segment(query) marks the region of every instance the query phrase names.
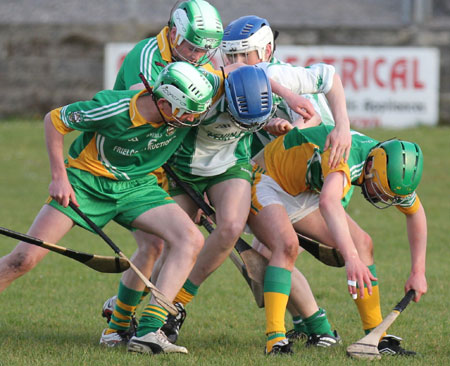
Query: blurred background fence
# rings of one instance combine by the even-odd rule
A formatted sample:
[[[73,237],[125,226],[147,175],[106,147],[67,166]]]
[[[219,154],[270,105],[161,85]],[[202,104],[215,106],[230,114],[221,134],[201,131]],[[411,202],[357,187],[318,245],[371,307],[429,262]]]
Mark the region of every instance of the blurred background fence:
[[[0,118],[15,117],[40,117],[52,108],[76,101],[91,98],[94,93],[104,88],[105,45],[112,43],[134,43],[144,38],[157,34],[166,23],[174,0],[78,0],[0,0]],[[436,94],[436,123],[450,124],[450,0],[273,0],[210,0],[220,13],[225,26],[234,19],[243,15],[254,14],[268,19],[272,27],[280,32],[277,42],[280,51],[293,50],[292,46],[343,46],[354,51],[353,47],[360,46],[362,51],[372,48],[384,52],[385,48],[421,48],[434,51],[422,57],[422,68],[418,71],[414,64],[408,65],[414,85],[429,83],[428,87]],[[430,58],[436,57],[436,64],[425,62]],[[346,86],[346,90],[351,87],[351,77]]]

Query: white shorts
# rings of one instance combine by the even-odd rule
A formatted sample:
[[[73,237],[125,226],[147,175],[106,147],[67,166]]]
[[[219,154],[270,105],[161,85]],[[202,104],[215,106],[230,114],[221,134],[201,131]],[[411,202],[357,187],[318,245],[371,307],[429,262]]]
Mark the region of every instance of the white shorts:
[[[314,211],[319,207],[319,194],[309,191],[303,192],[296,196],[292,196],[283,190],[274,179],[264,174],[260,174],[261,179],[252,186],[252,213],[256,214],[265,207],[273,204],[277,204],[281,205],[285,208],[291,222],[294,223],[299,221]],[[244,232],[251,232],[247,226]]]

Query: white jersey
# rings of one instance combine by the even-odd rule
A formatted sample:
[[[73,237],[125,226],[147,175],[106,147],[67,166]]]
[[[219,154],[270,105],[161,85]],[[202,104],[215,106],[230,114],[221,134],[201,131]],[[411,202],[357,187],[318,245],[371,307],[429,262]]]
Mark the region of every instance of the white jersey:
[[[312,65],[307,67],[295,66],[280,61],[273,58],[270,63],[267,62],[259,64],[265,69],[268,76],[285,87],[291,90],[293,93],[300,94],[311,102],[315,110],[320,116],[323,123],[327,125],[335,125],[334,118],[325,95],[330,91],[333,84],[333,80],[335,72],[334,66],[321,63]],[[268,143],[277,137],[264,130],[261,130],[256,133],[252,147],[252,157]],[[301,116],[290,109],[286,102],[280,98],[278,101],[278,108],[275,116],[293,122]]]
[[[325,94],[329,92],[333,84],[333,80],[335,72],[334,66],[321,63],[316,64],[306,67],[296,66],[282,62],[274,58],[271,62],[265,62],[258,65],[265,69],[268,76],[293,92],[297,94],[314,94],[321,93]]]
[[[226,103],[224,96],[214,104],[201,125],[190,130],[180,147],[172,157],[171,164],[178,169],[194,175],[203,176],[215,176],[223,173],[238,163],[248,163],[251,156],[251,149],[252,133],[244,131],[231,121],[225,107]]]
[[[191,174],[201,176],[215,176],[223,173],[236,164],[249,162],[252,155],[252,133],[243,131],[230,120],[226,107],[225,97],[223,95],[212,107],[201,125],[190,130],[180,147],[172,157],[170,163],[178,169]],[[270,63],[263,63],[259,64],[271,78],[298,94],[311,93],[326,93],[331,89],[334,73],[334,67],[326,64],[319,64],[306,68],[294,66],[274,60]],[[311,100],[317,111],[325,110],[327,105],[324,97],[325,104],[316,96],[310,96]],[[274,102],[279,104],[280,113],[292,113],[282,99],[275,96]],[[328,109],[330,117],[332,112]]]

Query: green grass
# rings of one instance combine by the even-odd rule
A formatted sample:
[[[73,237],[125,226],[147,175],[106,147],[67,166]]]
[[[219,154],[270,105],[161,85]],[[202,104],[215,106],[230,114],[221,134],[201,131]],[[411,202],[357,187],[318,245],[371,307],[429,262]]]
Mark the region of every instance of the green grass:
[[[326,267],[307,254],[302,254],[297,264],[309,280],[319,304],[327,310],[330,320],[343,339],[343,346],[331,350],[307,349],[300,345],[295,346],[296,355],[291,358],[274,359],[263,357],[265,320],[264,311],[254,305],[251,294],[240,275],[229,260],[205,282],[195,300],[188,307],[188,316],[180,337],[180,343],[189,349],[190,355],[148,356],[129,354],[123,349],[107,350],[98,346],[98,341],[105,322],[100,315],[101,306],[105,300],[116,292],[120,274],[101,274],[58,254],[50,253],[34,270],[16,281],[0,295],[0,366],[27,365],[150,365],[272,365],[276,363],[287,365],[356,365],[367,363],[348,359],[345,354],[345,347],[363,336],[356,308],[347,293],[344,270]],[[412,303],[390,329],[392,333],[403,337],[405,346],[420,352],[421,356],[413,359],[382,359],[378,365],[446,365],[450,356],[448,296],[450,269],[448,261],[449,214],[448,179],[450,170],[448,141],[450,129],[445,127],[433,128],[420,128],[394,131],[384,130],[365,131],[380,140],[394,136],[419,142],[425,154],[425,166],[424,175],[418,191],[427,213],[429,232],[427,266],[428,292],[418,304]],[[0,125],[0,226],[25,233],[48,194],[49,171],[42,126],[40,122],[2,121]],[[374,239],[383,314],[387,314],[403,295],[403,287],[409,273],[410,261],[403,216],[394,209],[383,211],[373,209],[356,191],[348,212]],[[61,245],[78,250],[104,255],[113,255],[111,249],[98,237],[76,227],[61,241]],[[104,229],[128,256],[135,250],[135,242],[126,231],[114,223]],[[0,256],[7,254],[15,246],[15,240],[0,236]],[[287,328],[291,327],[291,320],[287,317]]]

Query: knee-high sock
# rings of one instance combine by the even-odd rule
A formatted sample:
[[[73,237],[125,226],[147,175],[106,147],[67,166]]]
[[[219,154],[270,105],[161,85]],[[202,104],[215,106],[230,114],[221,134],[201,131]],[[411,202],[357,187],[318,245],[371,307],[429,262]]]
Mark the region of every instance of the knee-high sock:
[[[361,299],[359,296],[356,300],[354,300],[359,312],[363,327],[364,331],[368,333],[383,321],[381,311],[379,289],[378,282],[372,280],[372,295],[370,296],[368,295],[367,288],[364,289],[364,298]],[[376,277],[376,272],[375,265],[368,266],[371,273]]]
[[[267,352],[271,351],[274,344],[285,338],[285,326],[284,321],[287,303],[290,292],[291,282],[291,272],[283,268],[272,266],[268,266],[266,270],[264,282],[264,295],[266,319],[266,326],[267,342],[266,346]]]
[[[137,291],[129,288],[124,285],[121,281],[119,285],[118,296],[115,308],[111,317],[111,321],[109,323],[109,328],[106,333],[109,333],[120,330],[121,331],[126,330],[129,328],[132,316],[135,312],[137,305],[139,304],[142,293],[142,291]]]

